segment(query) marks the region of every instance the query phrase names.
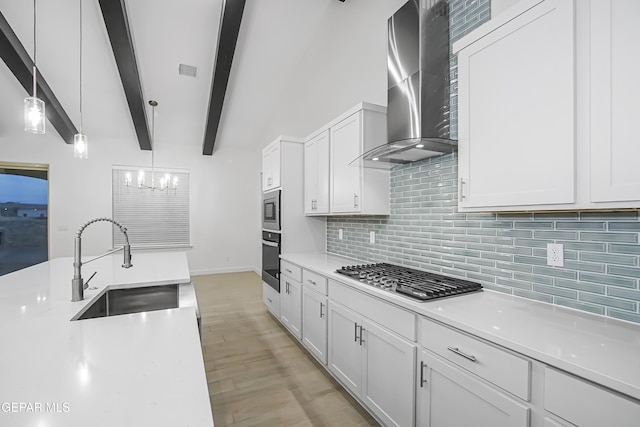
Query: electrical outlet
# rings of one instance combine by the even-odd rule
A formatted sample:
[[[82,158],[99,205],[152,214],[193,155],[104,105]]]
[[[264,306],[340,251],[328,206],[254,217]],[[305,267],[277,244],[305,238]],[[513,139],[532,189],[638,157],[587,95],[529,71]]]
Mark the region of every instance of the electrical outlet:
[[[338,236],[339,240],[342,240],[343,238],[343,229],[339,229],[338,232]]]
[[[563,244],[553,244],[549,243],[547,246],[547,265],[552,266],[564,267],[564,259]]]
[[[375,231],[370,231],[370,242],[371,244],[375,243]]]

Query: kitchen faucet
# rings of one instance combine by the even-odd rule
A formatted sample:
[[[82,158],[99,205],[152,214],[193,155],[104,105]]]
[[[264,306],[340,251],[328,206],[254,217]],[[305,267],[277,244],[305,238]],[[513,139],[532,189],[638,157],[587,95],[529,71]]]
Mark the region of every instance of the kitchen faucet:
[[[80,227],[75,237],[74,254],[74,276],[72,280],[72,302],[80,301],[84,299],[84,291],[88,286],[88,284],[84,284],[81,274],[81,267],[83,264],[81,260],[81,236],[84,230],[90,225],[94,223],[103,221],[110,222],[117,226],[124,235],[125,237],[125,244],[122,248],[118,248],[85,262],[85,264],[121,250],[124,249],[124,261],[123,268],[128,268],[132,267],[131,260],[131,253],[129,241],[126,228],[112,219],[104,217],[106,218],[97,218],[89,221]]]

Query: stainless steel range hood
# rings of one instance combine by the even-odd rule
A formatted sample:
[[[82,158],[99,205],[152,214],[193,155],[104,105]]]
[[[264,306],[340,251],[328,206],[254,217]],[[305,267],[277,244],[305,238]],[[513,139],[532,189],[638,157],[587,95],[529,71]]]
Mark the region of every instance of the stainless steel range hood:
[[[449,119],[450,93],[449,4],[444,0],[410,0],[395,13],[388,21],[388,86],[387,129],[388,143],[369,151],[362,156],[362,167],[388,167],[397,164],[409,163],[456,150],[457,142],[450,139],[450,123]]]

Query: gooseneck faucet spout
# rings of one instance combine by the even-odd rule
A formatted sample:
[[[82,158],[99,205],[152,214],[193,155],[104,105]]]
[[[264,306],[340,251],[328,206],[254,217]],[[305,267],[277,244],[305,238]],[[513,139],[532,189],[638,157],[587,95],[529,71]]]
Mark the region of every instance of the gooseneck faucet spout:
[[[85,264],[120,250],[120,249],[124,249],[124,262],[122,266],[124,268],[128,268],[132,267],[131,258],[131,251],[126,228],[112,219],[104,217],[91,220],[81,226],[76,235],[74,249],[74,276],[72,280],[72,301],[75,302],[80,301],[84,299],[84,290],[87,286],[84,282],[81,273],[81,267],[83,264],[81,260],[81,236],[84,230],[90,225],[97,222],[110,222],[117,226],[124,235],[125,239],[125,245],[121,248],[116,249],[85,262]]]

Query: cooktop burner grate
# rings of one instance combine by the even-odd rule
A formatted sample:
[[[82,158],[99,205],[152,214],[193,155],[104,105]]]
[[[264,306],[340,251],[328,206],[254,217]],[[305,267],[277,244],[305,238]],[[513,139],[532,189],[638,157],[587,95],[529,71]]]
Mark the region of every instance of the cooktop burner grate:
[[[379,288],[398,293],[423,301],[455,295],[478,291],[483,288],[480,284],[462,279],[454,278],[387,263],[342,266],[336,272],[362,282]]]

